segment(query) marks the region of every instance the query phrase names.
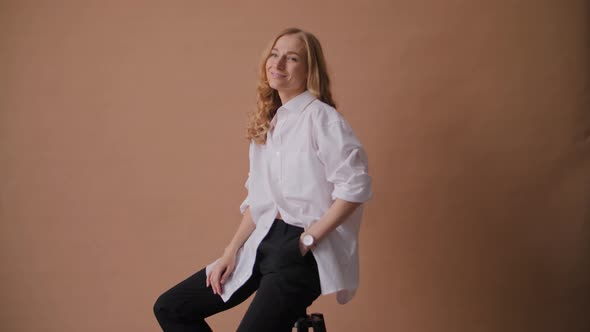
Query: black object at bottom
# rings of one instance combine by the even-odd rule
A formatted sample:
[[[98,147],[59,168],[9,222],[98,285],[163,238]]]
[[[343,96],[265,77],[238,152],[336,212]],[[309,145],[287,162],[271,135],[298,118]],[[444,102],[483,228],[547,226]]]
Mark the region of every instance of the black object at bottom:
[[[312,327],[314,332],[326,332],[326,329],[323,314],[319,313],[313,313],[302,318],[298,319],[294,327],[297,328],[297,332],[307,332],[310,327]]]

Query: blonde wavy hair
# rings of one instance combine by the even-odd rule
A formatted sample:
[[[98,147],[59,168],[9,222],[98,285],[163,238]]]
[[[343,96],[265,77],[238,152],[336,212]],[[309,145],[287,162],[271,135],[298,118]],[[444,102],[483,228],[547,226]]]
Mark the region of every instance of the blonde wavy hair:
[[[257,88],[257,108],[249,114],[249,118],[246,138],[260,144],[266,144],[266,135],[269,129],[271,121],[278,109],[282,105],[278,92],[270,87],[266,74],[266,62],[271,53],[272,49],[279,38],[286,35],[297,35],[305,45],[306,53],[307,75],[307,89],[321,101],[335,108],[336,106],[331,94],[329,76],[327,70],[327,66],[319,40],[312,34],[297,28],[287,28],[277,35],[264,51],[259,68],[259,78]]]

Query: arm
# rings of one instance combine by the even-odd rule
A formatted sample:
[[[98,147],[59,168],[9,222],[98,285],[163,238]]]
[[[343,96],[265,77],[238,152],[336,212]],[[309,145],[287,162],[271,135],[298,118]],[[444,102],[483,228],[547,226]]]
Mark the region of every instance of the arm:
[[[221,294],[223,290],[222,286],[234,270],[235,266],[236,255],[238,251],[249,237],[256,227],[250,213],[249,206],[245,211],[241,222],[237,230],[229,244],[225,249],[223,255],[215,265],[207,277],[207,288],[211,284],[214,294]]]
[[[321,113],[317,121],[318,125],[314,132],[314,137],[317,147],[318,157],[323,163],[327,181],[334,184],[332,195],[333,202],[323,216],[307,229],[305,233],[312,235],[317,243],[319,242],[340,225],[363,203],[367,201],[372,197],[371,184],[371,178],[368,174],[368,163],[366,154],[363,147],[346,121],[335,113],[326,111]],[[305,247],[300,239],[300,248],[303,255],[310,249]]]
[[[237,230],[229,244],[225,249],[223,253],[228,253],[233,255],[237,254],[237,252],[242,246],[249,237],[256,227],[256,226],[251,216],[249,206],[245,211],[241,222]]]
[[[347,201],[337,198],[334,202],[322,217],[305,231],[305,233],[312,235],[317,243],[321,241],[325,236],[335,229],[347,219],[362,203],[352,202]],[[302,244],[301,239],[300,240],[300,248],[303,255],[310,249]]]

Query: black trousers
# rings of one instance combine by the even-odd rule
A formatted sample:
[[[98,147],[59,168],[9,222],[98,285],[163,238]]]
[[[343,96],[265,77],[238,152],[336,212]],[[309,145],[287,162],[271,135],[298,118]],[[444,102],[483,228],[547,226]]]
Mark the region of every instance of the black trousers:
[[[192,331],[190,332],[212,331],[206,322],[205,318],[240,304],[256,291],[256,295],[237,329],[238,332],[276,332],[291,331],[295,321],[305,315],[306,309],[321,293],[317,264],[311,252],[302,257],[299,248],[299,238],[304,229],[286,223],[280,219],[276,219],[267,235],[259,245],[251,278],[231,296],[228,302],[224,302],[219,295],[214,295],[211,287],[206,287],[206,274],[204,268],[160,295],[154,305],[154,313],[163,331],[169,332]]]

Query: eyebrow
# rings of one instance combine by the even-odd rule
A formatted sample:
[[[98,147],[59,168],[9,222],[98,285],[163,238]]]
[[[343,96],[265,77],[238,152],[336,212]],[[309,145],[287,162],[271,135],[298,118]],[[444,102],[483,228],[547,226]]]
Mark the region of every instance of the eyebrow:
[[[286,53],[289,54],[294,54],[298,56],[302,56],[300,54],[294,51],[290,51]],[[278,52],[279,50],[275,48],[272,48],[271,52],[272,51],[276,51]]]

